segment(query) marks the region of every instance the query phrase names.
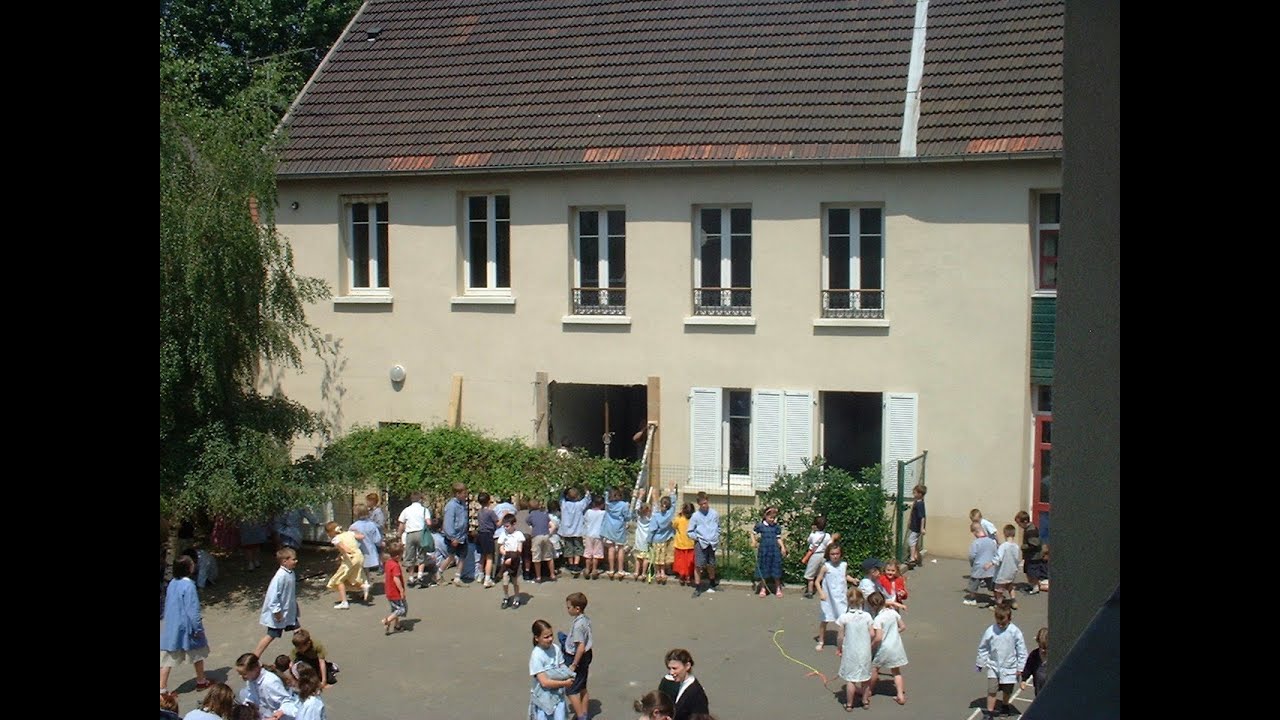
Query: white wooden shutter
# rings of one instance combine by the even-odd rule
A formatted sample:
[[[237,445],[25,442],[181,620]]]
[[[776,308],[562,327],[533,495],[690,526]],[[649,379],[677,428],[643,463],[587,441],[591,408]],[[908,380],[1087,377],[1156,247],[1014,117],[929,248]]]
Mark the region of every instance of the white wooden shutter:
[[[898,462],[912,459],[917,453],[917,415],[918,393],[897,393],[891,392],[884,395],[883,430],[883,441],[882,482],[886,492],[891,496],[897,495]],[[910,493],[909,486],[903,492]]]
[[[785,427],[783,451],[783,463],[788,474],[797,474],[804,471],[804,461],[813,459],[813,415],[814,411],[813,394],[809,391],[786,391],[784,395],[784,405]]]
[[[691,487],[710,488],[720,487],[723,452],[722,439],[723,408],[722,401],[722,390],[718,388],[693,388],[690,397],[690,459],[689,482]]]
[[[754,490],[764,490],[771,486],[783,461],[783,441],[784,425],[783,392],[779,390],[762,389],[753,391],[752,398],[751,435],[751,454],[750,461],[752,485]]]

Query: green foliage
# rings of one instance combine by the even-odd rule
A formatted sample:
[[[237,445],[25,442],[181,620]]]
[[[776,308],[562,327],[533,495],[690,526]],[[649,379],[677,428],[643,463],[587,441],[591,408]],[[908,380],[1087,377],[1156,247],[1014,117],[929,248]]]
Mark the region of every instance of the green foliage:
[[[597,494],[608,487],[633,487],[638,466],[633,462],[573,455],[567,458],[557,456],[552,448],[531,448],[518,438],[491,439],[475,428],[438,426],[426,430],[414,425],[398,425],[379,428],[359,427],[328,445],[321,463],[335,463],[358,477],[355,485],[365,484],[389,489],[393,494],[403,495],[419,490],[434,498],[449,497],[453,482],[463,482],[473,491],[486,491],[496,497],[511,495],[551,499],[569,486],[584,487]]]
[[[863,469],[856,478],[842,469],[827,466],[819,457],[799,474],[779,475],[769,490],[760,494],[758,506],[751,517],[744,518],[748,529],[762,516],[763,508],[771,505],[779,508],[779,521],[784,527],[784,539],[789,552],[783,561],[784,582],[803,583],[804,566],[800,562],[807,547],[807,536],[811,532],[813,519],[819,514],[827,517],[826,532],[841,534],[839,542],[852,568],[867,557],[887,558],[892,549],[892,528],[885,508],[889,499],[881,485],[881,468],[879,464]],[[748,554],[753,571],[755,559],[748,546]]]
[[[274,132],[282,113],[320,57],[306,63],[299,52],[286,61],[247,63],[258,51],[272,51],[315,40],[305,29],[325,25],[322,54],[355,8],[352,3],[244,1],[219,3],[161,2],[160,175],[160,495],[162,512],[187,517],[226,516],[237,520],[262,517],[299,502],[321,500],[352,474],[332,472],[338,464],[291,463],[289,444],[294,436],[324,431],[317,415],[282,396],[259,394],[255,388],[261,362],[297,367],[301,360],[300,346],[315,346],[317,332],[304,318],[305,305],[330,297],[324,282],[295,274],[290,245],[274,229],[278,137]],[[281,14],[286,5],[308,16]]]
[[[277,120],[338,37],[361,4],[361,0],[219,0],[212,2],[193,0],[163,0],[160,4],[160,53],[162,76],[174,83],[189,86],[202,105],[220,107],[253,83],[257,72],[269,64],[287,91],[274,109]]]

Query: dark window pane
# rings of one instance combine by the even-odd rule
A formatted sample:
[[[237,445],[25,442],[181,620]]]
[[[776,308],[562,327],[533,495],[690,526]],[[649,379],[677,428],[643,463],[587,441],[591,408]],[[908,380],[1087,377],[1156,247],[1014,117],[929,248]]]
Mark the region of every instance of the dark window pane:
[[[389,222],[389,206],[388,202],[382,202],[377,204],[377,218],[379,222]]]
[[[1039,501],[1043,503],[1047,503],[1051,502],[1050,496],[1051,464],[1051,449],[1041,450],[1041,472],[1040,495]]]
[[[352,215],[353,221],[359,223],[368,221],[368,205],[364,203],[356,203],[352,205]]]
[[[864,235],[875,234],[882,234],[882,210],[879,208],[864,208],[860,210],[860,234]]]
[[[737,474],[749,474],[750,446],[750,418],[731,418],[729,423],[730,427],[729,460],[730,472]]]
[[[585,236],[580,239],[580,287],[599,287],[599,267],[598,238]]]
[[[1057,249],[1059,234],[1059,230],[1043,230],[1041,233],[1041,253],[1042,257],[1055,257],[1059,254]]]
[[[849,289],[850,273],[849,238],[832,236],[829,240],[828,289]]]
[[[828,210],[828,233],[832,235],[848,235],[850,232],[850,210],[845,208],[833,208]]]
[[[369,226],[365,224],[358,224],[353,227],[353,244],[352,242],[354,276],[352,280],[352,287],[369,288]]]
[[[579,236],[592,235],[599,235],[599,226],[598,228],[599,217],[597,213],[593,211],[583,211],[578,214],[579,222]]]
[[[1039,385],[1038,388],[1038,404],[1037,411],[1043,413],[1052,413],[1052,385]]]
[[[609,210],[607,217],[609,235],[625,235],[626,227],[626,215],[624,210]]]
[[[471,222],[470,227],[469,250],[470,274],[470,286],[479,288],[488,287],[487,270],[488,248],[486,224],[482,222]]]
[[[1048,444],[1052,444],[1052,421],[1047,421],[1042,423],[1041,422],[1042,432],[1040,442]]]
[[[883,289],[881,253],[881,238],[877,237],[863,237],[861,241],[860,260],[860,289]]]
[[[378,287],[386,288],[390,287],[389,278],[389,245],[387,233],[387,226],[384,222],[377,225],[378,231],[377,239],[378,275]]]
[[[1061,195],[1057,193],[1047,193],[1040,195],[1040,204],[1039,221],[1043,224],[1056,224],[1060,223],[1060,215]]]
[[[751,236],[743,236],[733,235],[731,250],[732,255],[731,272],[731,286],[741,288],[751,288]]]
[[[1046,260],[1042,262],[1041,268],[1040,287],[1043,289],[1056,289],[1056,261],[1050,261]]]
[[[744,391],[732,391],[729,393],[730,407],[730,416],[745,417],[749,417],[751,413],[751,397],[750,392]]]
[[[472,196],[468,198],[468,216],[469,220],[477,220],[487,218],[487,198],[484,196]]]
[[[497,266],[496,271],[496,287],[503,288],[510,288],[510,227],[509,222],[501,221],[496,224],[496,243],[495,258]]]
[[[510,219],[509,196],[503,195],[495,195],[495,218],[502,220]]]
[[[611,235],[609,239],[609,248],[608,281],[609,287],[625,287],[626,271],[625,237]]]
[[[749,234],[751,231],[751,210],[748,208],[736,208],[730,210],[730,232],[733,234]]]
[[[720,240],[718,236],[707,236],[701,250],[701,287],[708,288],[720,287],[721,273],[720,269],[721,257]]]
[[[701,210],[701,228],[703,233],[719,235],[721,231],[721,214],[719,209],[709,209]]]

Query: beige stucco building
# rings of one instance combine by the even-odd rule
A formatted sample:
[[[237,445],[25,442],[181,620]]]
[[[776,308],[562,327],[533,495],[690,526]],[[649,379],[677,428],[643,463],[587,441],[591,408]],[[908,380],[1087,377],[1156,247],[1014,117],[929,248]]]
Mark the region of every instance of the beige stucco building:
[[[644,443],[632,435],[654,422],[652,458],[660,482],[719,495],[749,496],[815,455],[849,471],[883,462],[887,485],[896,491],[896,465],[927,451],[928,550],[953,557],[967,553],[970,507],[1002,526],[1029,509],[1047,532],[1051,450],[1052,360],[1061,177],[1061,3],[938,0],[777,5],[758,12],[709,0],[622,5],[605,14],[587,0],[499,7],[478,15],[465,3],[414,6],[369,0],[351,22],[281,124],[288,136],[280,166],[277,226],[292,244],[299,273],[327,280],[335,296],[307,313],[329,340],[301,372],[272,372],[262,380],[324,414],[338,434],[358,424],[463,422],[489,433],[635,459]]]
[[[308,310],[308,319],[331,337],[333,354],[309,360],[303,374],[275,376],[289,396],[325,413],[340,434],[356,424],[446,422],[455,373],[462,375],[461,420],[499,436],[517,436],[535,444],[559,440],[539,418],[539,372],[551,383],[614,386],[657,385],[657,407],[640,409],[625,400],[614,403],[610,430],[628,435],[649,418],[659,423],[657,464],[668,471],[662,481],[716,493],[734,485],[723,477],[673,476],[672,467],[732,469],[730,409],[709,420],[720,425],[720,453],[698,446],[694,423],[706,435],[705,390],[720,389],[723,404],[731,391],[783,390],[782,458],[793,469],[800,454],[846,457],[841,445],[873,443],[887,465],[927,449],[931,551],[951,555],[964,553],[968,510],[976,506],[1000,525],[1031,503],[1032,397],[1028,377],[1035,211],[1038,194],[1061,185],[1058,160],[1034,162],[912,163],[796,168],[687,169],[552,176],[543,173],[280,183],[279,229],[293,244],[298,272],[327,280],[336,297]],[[824,318],[821,303],[832,265],[827,209],[877,208],[883,217],[883,313],[867,319]],[[749,315],[695,315],[700,211],[714,206],[750,210]],[[625,315],[575,314],[570,289],[578,285],[580,256],[575,217],[601,208],[625,211]],[[493,195],[510,198],[510,290],[468,287],[467,198]],[[386,202],[387,289],[352,287],[350,201]],[[755,482],[768,482],[773,459],[760,428],[746,430]],[[854,392],[901,405],[890,410],[903,429],[891,438],[881,417],[849,406]],[[596,406],[572,411],[560,425],[604,424]],[[403,367],[405,380],[393,383],[390,372]],[[747,424],[765,422],[758,409]],[[591,404],[584,395],[568,402]]]

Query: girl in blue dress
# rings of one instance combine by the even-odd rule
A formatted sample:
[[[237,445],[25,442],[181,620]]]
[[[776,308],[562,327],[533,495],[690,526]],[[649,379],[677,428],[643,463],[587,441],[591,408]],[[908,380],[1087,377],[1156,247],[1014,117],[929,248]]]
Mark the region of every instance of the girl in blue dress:
[[[764,513],[763,520],[755,525],[752,537],[752,544],[757,550],[757,574],[762,578],[759,593],[759,597],[766,597],[768,593],[768,582],[773,579],[776,597],[782,597],[782,558],[787,554],[781,528],[777,521],[778,511],[777,507],[767,507]]]

